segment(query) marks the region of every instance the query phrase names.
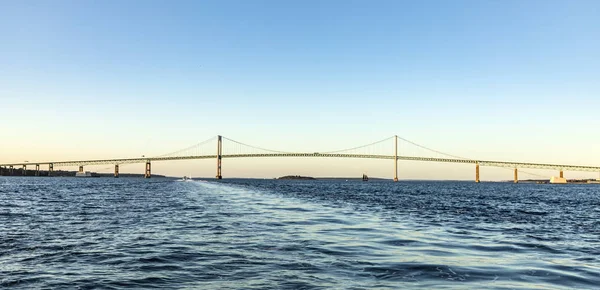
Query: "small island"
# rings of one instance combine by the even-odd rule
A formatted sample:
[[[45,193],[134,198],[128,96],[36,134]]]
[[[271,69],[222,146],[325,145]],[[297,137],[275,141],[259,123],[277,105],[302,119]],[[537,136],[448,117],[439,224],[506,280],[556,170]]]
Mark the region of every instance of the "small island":
[[[287,175],[289,176],[285,176],[277,178],[277,179],[288,180],[316,180],[315,178],[306,176],[294,175]]]

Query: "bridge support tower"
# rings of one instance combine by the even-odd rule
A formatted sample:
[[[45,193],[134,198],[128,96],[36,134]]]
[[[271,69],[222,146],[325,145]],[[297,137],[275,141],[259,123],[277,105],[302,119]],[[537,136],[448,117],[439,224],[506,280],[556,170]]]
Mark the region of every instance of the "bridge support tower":
[[[23,176],[27,176],[27,166],[25,165],[23,165],[23,174],[22,172]]]
[[[516,167],[514,170],[514,183],[518,183],[518,170]]]
[[[480,178],[479,163],[476,163],[476,168],[475,181],[476,183],[480,183]]]
[[[151,178],[151,165],[150,161],[147,161],[146,164],[145,169],[145,173],[144,177],[147,178]]]
[[[49,167],[48,174],[49,178],[51,176],[53,176],[53,164],[51,163],[49,163]]]
[[[9,168],[10,176],[13,176],[14,172],[14,168],[13,165],[10,165]]]
[[[560,170],[560,178],[564,178],[564,175],[563,170]]]
[[[79,166],[78,172],[83,173],[84,171],[84,170],[83,166]]]
[[[39,176],[40,174],[40,168],[39,164],[36,164],[35,175],[35,176]]]
[[[398,182],[398,144],[398,137],[399,136],[395,135],[395,142],[394,161],[394,182]]]
[[[118,178],[119,176],[119,165],[117,164],[115,164],[114,175],[115,178]]]
[[[216,179],[222,179],[221,167],[222,157],[222,136],[219,135],[218,137],[217,152],[217,170]]]

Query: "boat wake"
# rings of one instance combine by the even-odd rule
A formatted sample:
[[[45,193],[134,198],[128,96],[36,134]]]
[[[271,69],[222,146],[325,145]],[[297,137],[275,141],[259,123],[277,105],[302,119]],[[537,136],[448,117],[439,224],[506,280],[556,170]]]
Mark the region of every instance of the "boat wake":
[[[195,181],[190,177],[186,176],[182,176],[184,177],[181,179],[176,180],[176,181],[181,182],[191,182]]]
[[[202,180],[195,180],[190,177],[185,176],[181,179],[178,179],[174,181],[181,182],[198,182],[207,183],[210,181]]]

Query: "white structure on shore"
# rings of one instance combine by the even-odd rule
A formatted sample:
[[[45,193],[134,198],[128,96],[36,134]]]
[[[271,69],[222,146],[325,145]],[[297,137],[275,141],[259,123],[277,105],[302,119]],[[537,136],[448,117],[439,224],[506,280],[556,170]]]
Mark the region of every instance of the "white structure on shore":
[[[562,177],[558,177],[555,176],[551,177],[550,182],[550,183],[557,184],[566,184],[567,182],[568,181],[564,178]]]
[[[75,176],[78,177],[92,177],[92,175],[90,171],[86,171],[84,172],[77,172]]]

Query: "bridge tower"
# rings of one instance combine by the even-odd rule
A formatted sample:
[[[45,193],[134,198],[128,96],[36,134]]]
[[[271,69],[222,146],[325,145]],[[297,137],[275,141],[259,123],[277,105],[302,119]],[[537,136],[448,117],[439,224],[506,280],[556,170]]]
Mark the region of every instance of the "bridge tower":
[[[564,178],[564,174],[562,168],[560,171],[560,178]]]
[[[39,164],[36,164],[35,175],[35,176],[39,176],[40,175],[39,171],[40,167]]]
[[[10,176],[12,176],[14,171],[14,169],[13,165],[10,165],[9,168]]]
[[[80,164],[78,171],[79,173],[83,173],[84,171],[83,165],[82,167]]]
[[[216,179],[222,179],[221,169],[222,153],[222,136],[220,135],[218,135],[217,154],[217,170]]]
[[[119,165],[117,164],[115,164],[114,175],[115,178],[118,178],[119,176]]]
[[[518,170],[516,167],[514,170],[514,183],[518,183]]]
[[[151,178],[151,164],[149,160],[146,162],[145,173],[144,177],[147,178]]]
[[[49,177],[53,175],[53,163],[49,163],[49,167],[48,174]]]
[[[24,163],[23,168],[23,176],[27,176],[27,167]]]
[[[399,136],[395,135],[395,142],[394,161],[394,182],[398,182],[398,144],[398,137]]]
[[[476,172],[475,181],[476,183],[480,183],[480,177],[479,168],[479,164],[480,163],[476,162]]]

